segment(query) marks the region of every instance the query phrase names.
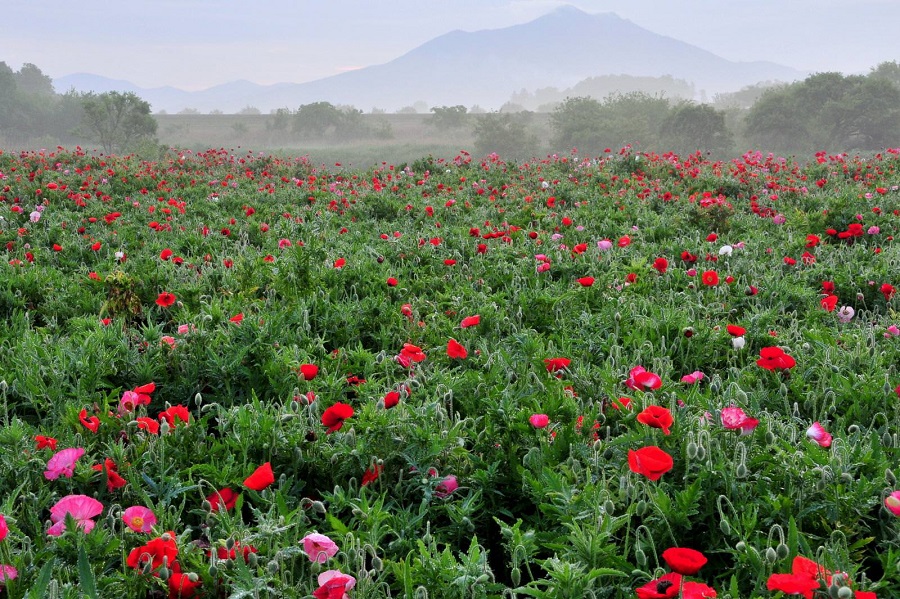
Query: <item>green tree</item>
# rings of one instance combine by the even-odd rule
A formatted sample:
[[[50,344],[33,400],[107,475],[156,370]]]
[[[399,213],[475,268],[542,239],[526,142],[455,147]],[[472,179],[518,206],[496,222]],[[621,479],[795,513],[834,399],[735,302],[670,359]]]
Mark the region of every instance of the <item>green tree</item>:
[[[885,61],[872,68],[868,76],[870,78],[887,80],[900,89],[900,64],[896,61]]]
[[[554,133],[553,143],[556,148],[571,148],[576,147],[584,152],[595,153],[602,149],[604,133],[603,128],[603,108],[600,102],[589,97],[568,98],[554,110],[549,120]]]
[[[537,153],[538,137],[528,129],[532,113],[524,112],[522,113],[491,113],[480,116],[474,127],[474,141],[476,154],[481,155],[496,153],[505,159],[523,159],[531,157]]]
[[[686,154],[698,151],[709,151],[715,154],[722,154],[731,150],[733,139],[725,124],[725,113],[715,110],[711,105],[683,102],[673,108],[661,125],[660,140],[664,147],[681,154]]]
[[[432,107],[431,110],[434,114],[430,122],[436,127],[442,129],[457,128],[462,127],[465,123],[465,119],[468,109],[462,105],[450,106]]]
[[[846,76],[839,73],[818,73],[796,83],[768,91],[751,107],[746,120],[746,133],[750,142],[758,147],[784,152],[845,151],[854,149],[874,150],[893,144],[900,135],[900,89],[884,77]]]
[[[322,101],[313,103],[301,105],[294,115],[293,126],[294,132],[304,135],[317,136],[323,136],[327,133],[334,133],[340,126],[342,116],[340,110],[329,102]]]
[[[29,63],[25,63],[15,75],[16,84],[18,89],[21,93],[47,97],[52,97],[55,93],[51,78],[43,73],[36,65]]]
[[[150,104],[131,92],[107,92],[100,94],[89,93],[83,96],[82,102],[84,113],[82,124],[83,131],[97,141],[107,153],[126,150],[141,141],[155,138],[157,124],[151,113]]]

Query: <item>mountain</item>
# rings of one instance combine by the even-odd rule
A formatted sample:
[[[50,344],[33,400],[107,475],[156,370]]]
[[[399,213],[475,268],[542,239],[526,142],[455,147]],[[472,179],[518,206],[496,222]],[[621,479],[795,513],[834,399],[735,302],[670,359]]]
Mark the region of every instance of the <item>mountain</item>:
[[[107,86],[118,83],[121,91],[133,91],[152,104],[154,111],[176,112],[189,107],[205,112],[216,109],[231,113],[251,105],[265,112],[282,106],[295,109],[301,105],[318,101],[353,105],[366,111],[374,107],[394,110],[421,100],[430,105],[478,105],[495,110],[508,100],[513,92],[549,87],[568,88],[587,78],[603,75],[670,76],[692,82],[697,90],[709,94],[733,91],[761,81],[791,81],[804,78],[807,74],[772,62],[733,62],[685,42],[651,32],[612,13],[589,14],[568,5],[525,24],[499,29],[470,32],[454,31],[438,37],[389,62],[301,84],[286,83],[263,86],[244,81],[232,82],[194,93],[170,88],[139,89],[131,84],[82,75],[65,77],[54,82],[60,92],[73,86],[80,91],[88,91],[83,85]]]

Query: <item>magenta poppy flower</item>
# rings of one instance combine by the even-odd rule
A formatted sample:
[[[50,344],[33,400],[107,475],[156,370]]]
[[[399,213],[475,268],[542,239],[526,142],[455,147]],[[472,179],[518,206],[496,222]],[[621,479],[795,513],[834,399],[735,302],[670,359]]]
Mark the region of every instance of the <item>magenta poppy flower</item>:
[[[309,533],[302,540],[303,548],[311,562],[325,563],[329,559],[338,553],[339,549],[335,542],[325,535],[317,533]]]
[[[534,414],[530,416],[529,421],[533,427],[538,428],[544,428],[548,425],[549,421],[548,415],[544,414]]]
[[[8,534],[8,526],[6,521],[4,515],[0,514],[0,541],[4,540]]]
[[[435,495],[438,497],[443,498],[447,497],[455,491],[459,486],[458,481],[455,475],[449,475],[439,482],[435,489]]]
[[[10,565],[6,564],[0,564],[0,584],[1,584],[9,580],[13,580],[17,578],[18,573],[16,568]]]
[[[55,505],[50,508],[50,514],[52,525],[46,533],[51,536],[60,536],[65,530],[66,515],[71,516],[76,522],[79,528],[88,533],[94,528],[95,524],[93,518],[99,515],[103,510],[103,504],[95,499],[84,495],[69,495],[60,499]]]
[[[75,465],[78,460],[85,452],[84,448],[68,448],[59,451],[50,458],[47,465],[47,469],[44,473],[45,478],[49,480],[57,480],[61,475],[70,478],[74,475],[74,471]]]
[[[142,506],[133,506],[124,510],[123,515],[123,521],[132,531],[142,533],[147,533],[152,531],[152,527],[156,525],[157,519],[155,515],[149,508]]]

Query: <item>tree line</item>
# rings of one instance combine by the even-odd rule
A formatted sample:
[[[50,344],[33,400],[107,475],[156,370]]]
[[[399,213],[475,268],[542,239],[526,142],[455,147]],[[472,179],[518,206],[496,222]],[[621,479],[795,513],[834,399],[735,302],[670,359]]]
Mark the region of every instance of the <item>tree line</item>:
[[[17,72],[4,62],[0,62],[0,144],[8,146],[89,142],[97,143],[108,153],[128,151],[155,144],[156,122],[152,116],[150,104],[130,92],[80,93],[71,90],[61,94],[55,91],[52,80],[35,65],[26,62]]]
[[[702,151],[719,156],[730,156],[753,147],[786,154],[809,154],[815,151],[875,151],[900,143],[900,63],[883,62],[866,75],[845,75],[834,72],[814,74],[799,82],[767,86],[751,86],[735,93],[718,96],[711,105],[684,100],[671,101],[660,94],[638,92],[610,94],[601,100],[586,96],[569,97],[555,107],[550,116],[551,139],[548,146],[556,151],[577,148],[581,153],[592,155],[629,145],[650,151],[686,153]],[[502,113],[483,115],[474,125],[476,153],[495,151],[502,155],[523,156],[536,135],[528,112]]]

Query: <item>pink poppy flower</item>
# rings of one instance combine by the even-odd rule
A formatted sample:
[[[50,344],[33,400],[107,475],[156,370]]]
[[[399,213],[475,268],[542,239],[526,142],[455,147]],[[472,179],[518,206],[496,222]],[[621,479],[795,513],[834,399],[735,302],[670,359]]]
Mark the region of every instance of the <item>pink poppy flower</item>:
[[[74,474],[75,465],[77,461],[85,452],[84,448],[68,448],[60,451],[53,455],[48,462],[47,469],[44,473],[45,478],[49,480],[56,480],[62,475],[70,479]]]
[[[455,475],[449,475],[439,482],[435,490],[435,494],[437,497],[444,498],[453,493],[458,487],[458,481]]]
[[[530,416],[529,421],[533,427],[538,428],[544,428],[548,425],[549,421],[548,415],[544,414],[534,414]]]
[[[124,510],[123,515],[123,520],[130,529],[135,532],[147,533],[151,532],[152,528],[157,522],[156,516],[149,508],[142,506],[133,506]]]
[[[0,513],[0,541],[4,540],[8,534],[8,526],[4,516]]]
[[[630,370],[629,377],[625,383],[629,389],[644,391],[658,389],[662,384],[661,378],[657,374],[647,371],[641,366],[636,366]]]
[[[13,580],[17,578],[18,573],[16,568],[10,565],[6,564],[0,564],[0,584],[1,584],[9,580]]]
[[[807,429],[806,433],[807,437],[819,444],[822,447],[830,447],[832,440],[832,435],[828,433],[822,425],[817,421]]]
[[[346,593],[355,586],[356,580],[354,577],[344,574],[337,570],[329,570],[319,574],[317,581],[321,586],[313,592],[313,596],[317,599],[346,599],[350,596]]]
[[[730,406],[721,410],[721,418],[723,427],[730,430],[740,430],[741,435],[748,435],[758,426],[759,420],[749,417],[741,408],[734,406]]]
[[[325,563],[330,558],[337,554],[339,550],[337,544],[325,535],[317,533],[309,533],[302,540],[303,548],[311,562]]]
[[[704,372],[698,371],[693,371],[695,372],[685,375],[681,378],[681,382],[689,384],[694,384],[702,380],[705,376]]]
[[[894,515],[900,517],[900,490],[897,491],[893,491],[890,495],[888,495],[885,499],[884,503],[886,508]]]
[[[95,499],[84,495],[69,495],[60,499],[50,510],[51,521],[53,524],[46,533],[51,536],[60,536],[65,530],[66,515],[71,516],[85,533],[89,533],[94,528],[95,523],[92,519],[100,514],[103,510],[103,504]]]

